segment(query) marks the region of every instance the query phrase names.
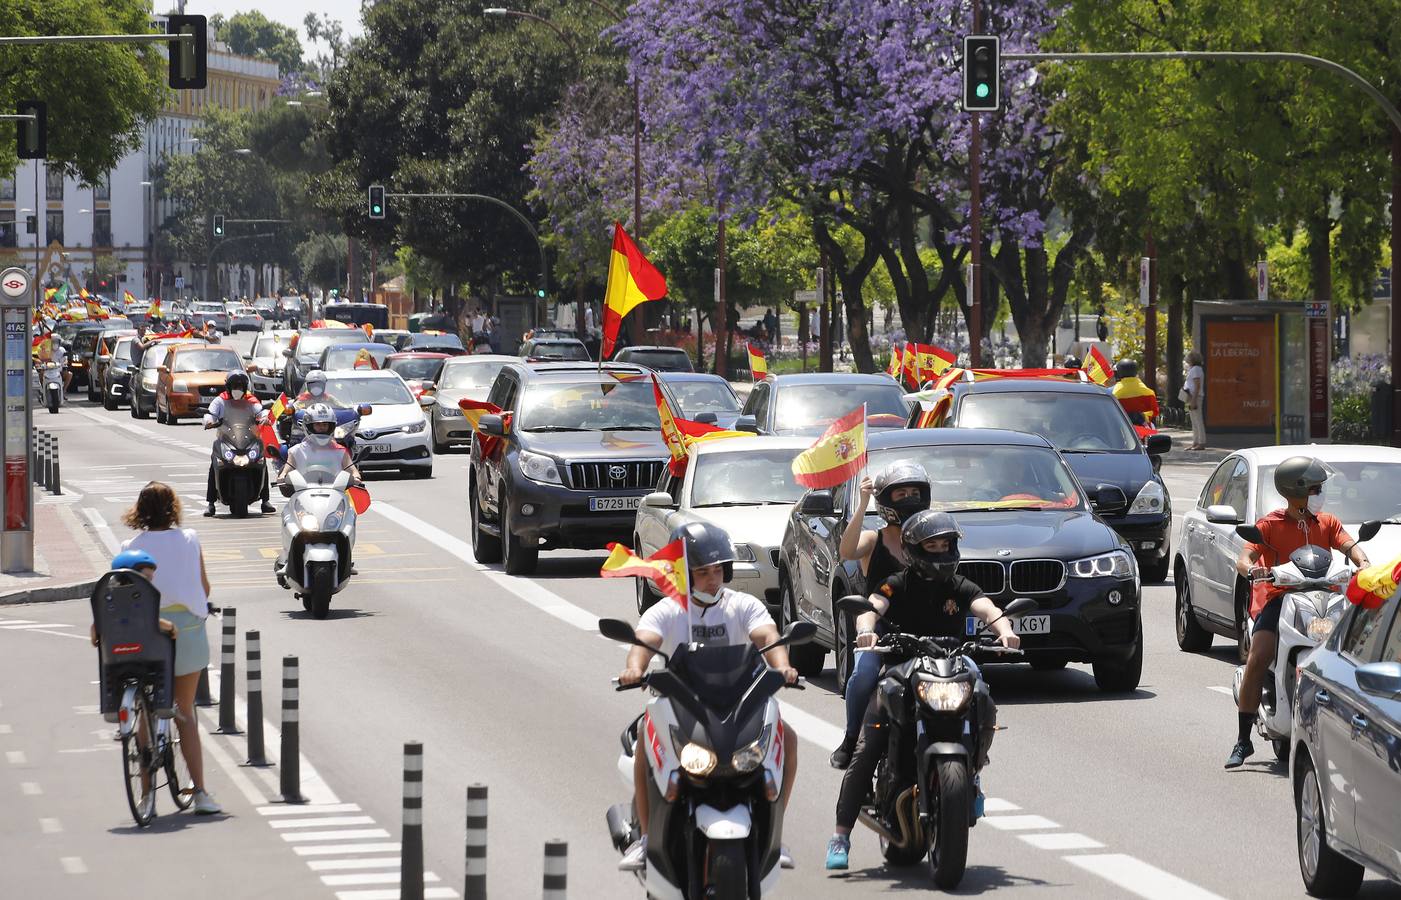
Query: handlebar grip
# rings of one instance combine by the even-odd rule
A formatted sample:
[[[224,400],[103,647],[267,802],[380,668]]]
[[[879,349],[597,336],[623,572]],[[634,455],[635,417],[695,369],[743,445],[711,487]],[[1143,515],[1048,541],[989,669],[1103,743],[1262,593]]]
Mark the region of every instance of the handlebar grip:
[[[615,691],[620,692],[624,691],[640,689],[647,686],[645,680],[629,685],[618,684],[616,679],[614,679],[615,687]]]

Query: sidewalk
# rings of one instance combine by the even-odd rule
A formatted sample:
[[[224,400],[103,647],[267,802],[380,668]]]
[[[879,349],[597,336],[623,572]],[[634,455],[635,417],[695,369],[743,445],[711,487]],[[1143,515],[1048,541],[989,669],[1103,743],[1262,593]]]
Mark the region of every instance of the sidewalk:
[[[0,605],[59,600],[87,597],[108,565],[108,555],[91,531],[78,517],[72,505],[58,502],[37,502],[50,496],[38,491],[34,508],[35,522],[34,536],[35,548],[33,573],[0,574]]]

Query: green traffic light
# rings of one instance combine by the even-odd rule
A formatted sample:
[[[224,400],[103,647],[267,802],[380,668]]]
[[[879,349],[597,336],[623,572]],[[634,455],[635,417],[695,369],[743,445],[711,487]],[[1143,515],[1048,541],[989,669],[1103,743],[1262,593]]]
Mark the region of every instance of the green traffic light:
[[[990,86],[986,83],[980,83],[976,85],[975,92],[978,98],[987,98],[990,93]]]
[[[537,290],[537,297],[542,299],[546,297],[546,292],[542,289]]]
[[[382,207],[378,205],[374,205],[373,210],[374,214],[379,215],[382,211]]]

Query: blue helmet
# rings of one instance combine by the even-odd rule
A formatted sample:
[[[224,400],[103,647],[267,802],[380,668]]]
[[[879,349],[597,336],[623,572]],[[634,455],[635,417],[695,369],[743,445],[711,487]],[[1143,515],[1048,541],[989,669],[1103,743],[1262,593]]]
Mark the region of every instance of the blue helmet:
[[[134,570],[142,566],[157,567],[155,559],[146,551],[129,549],[121,552],[112,559],[110,567],[112,570],[127,569]]]

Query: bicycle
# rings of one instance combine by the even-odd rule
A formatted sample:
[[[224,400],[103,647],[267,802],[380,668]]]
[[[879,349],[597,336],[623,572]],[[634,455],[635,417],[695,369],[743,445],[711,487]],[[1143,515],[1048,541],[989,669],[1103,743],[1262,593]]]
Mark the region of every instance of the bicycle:
[[[130,809],[137,826],[148,827],[155,817],[154,795],[149,805],[143,802],[145,796],[157,794],[162,786],[168,787],[173,801],[179,810],[187,810],[194,801],[194,787],[180,744],[178,730],[171,732],[172,717],[181,713],[178,709],[168,716],[157,715],[153,707],[153,685],[129,677],[122,686],[122,700],[118,712],[118,735],[121,742],[125,790]],[[164,783],[156,783],[163,773],[165,778]]]

